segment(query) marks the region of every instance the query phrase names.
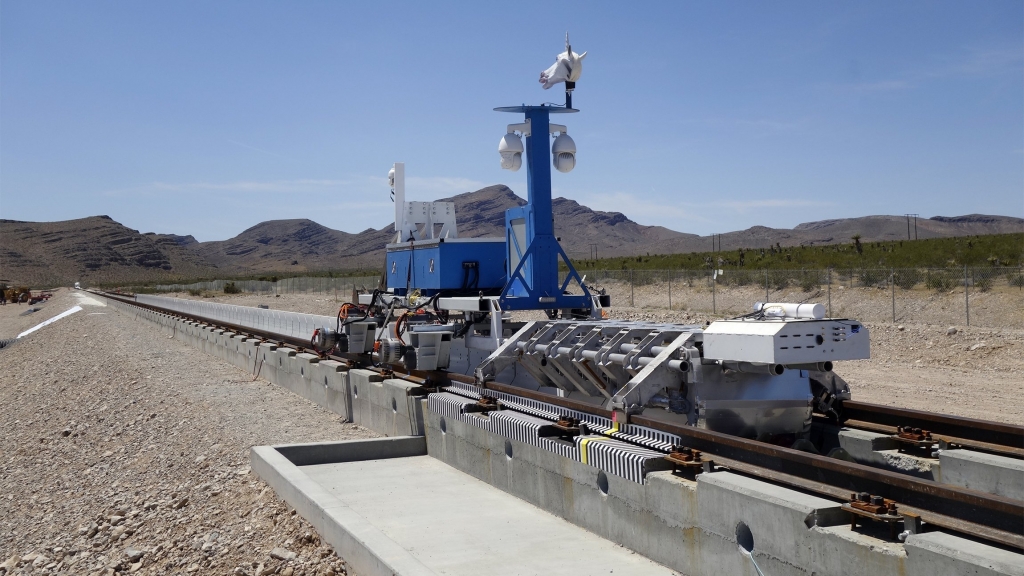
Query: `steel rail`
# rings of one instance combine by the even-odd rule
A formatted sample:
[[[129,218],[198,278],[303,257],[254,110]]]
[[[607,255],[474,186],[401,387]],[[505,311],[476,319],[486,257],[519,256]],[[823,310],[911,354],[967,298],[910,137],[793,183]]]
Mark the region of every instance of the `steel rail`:
[[[842,420],[852,420],[893,427],[900,426],[918,428],[931,431],[933,435],[947,437],[955,443],[973,442],[1019,449],[1024,449],[1024,427],[1009,424],[921,411],[847,400],[842,402],[841,416]]]
[[[295,348],[300,351],[310,351],[323,358],[347,363],[353,366],[377,372],[385,372],[385,370],[377,367],[363,365],[365,361],[360,354],[325,354],[312,349],[310,341],[300,338],[235,324],[219,320],[213,320],[200,316],[167,309],[151,304],[141,303],[123,294],[115,294],[96,291],[95,294],[122,302],[131,305],[192,321],[205,325],[221,327],[234,333],[246,335],[266,341],[288,346]],[[429,380],[437,380],[442,373],[419,371],[399,371],[390,370],[397,376],[414,383],[426,386],[430,385]],[[440,383],[447,383],[443,376]]]
[[[694,427],[675,424],[641,416],[632,416],[631,423],[678,435],[687,447],[702,451],[716,461],[747,474],[836,498],[848,497],[851,493],[866,492],[894,500],[902,508],[920,515],[922,522],[979,537],[1008,546],[1024,549],[1024,502],[970,489],[950,486],[885,470]],[[99,294],[129,304],[213,326],[221,326],[235,332],[302,348],[310,346],[308,341],[204,318],[137,302],[122,295]],[[488,381],[484,388],[545,402],[553,405],[610,418],[612,412],[593,404]],[[475,383],[475,378],[457,374],[430,372],[395,376],[422,384],[447,380]],[[953,426],[957,417],[919,413]],[[1000,423],[970,420],[984,423],[987,429],[1014,428]],[[358,363],[355,357],[324,355],[354,365]],[[902,410],[887,408],[880,413],[902,415]],[[864,403],[853,403],[855,408],[865,410]]]
[[[1019,448],[945,435],[933,434],[932,437],[938,445],[942,440],[948,445],[971,449],[971,450],[1020,459],[1024,459],[1024,448]],[[858,420],[846,420],[841,423],[842,427],[858,429],[893,436],[897,435],[897,427],[878,423]],[[819,414],[813,414],[814,422],[824,425],[840,426],[830,418]]]
[[[1000,542],[1024,549],[1024,502],[971,489],[950,486],[881,469],[728,435],[704,429],[667,423],[635,415],[631,422],[681,436],[687,447],[766,470],[846,490],[846,494],[864,492],[894,500],[899,504],[919,509],[925,522],[941,526],[944,522],[928,513],[957,519],[959,526],[946,526],[959,531],[969,531],[971,523],[1005,533]]]

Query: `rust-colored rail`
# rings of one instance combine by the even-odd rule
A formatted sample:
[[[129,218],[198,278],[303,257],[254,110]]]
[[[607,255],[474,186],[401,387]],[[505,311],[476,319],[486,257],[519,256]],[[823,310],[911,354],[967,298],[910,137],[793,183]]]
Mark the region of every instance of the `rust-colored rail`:
[[[933,435],[947,437],[954,442],[960,440],[1024,450],[1024,427],[1002,423],[894,407],[854,401],[843,401],[840,415],[845,420],[852,420],[893,427],[900,426],[925,429],[931,431]]]

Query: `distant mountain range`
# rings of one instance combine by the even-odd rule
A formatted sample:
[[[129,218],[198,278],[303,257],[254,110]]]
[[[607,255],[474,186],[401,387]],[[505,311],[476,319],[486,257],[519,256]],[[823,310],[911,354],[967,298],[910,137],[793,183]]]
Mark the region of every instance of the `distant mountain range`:
[[[392,224],[354,234],[328,228],[309,219],[275,220],[261,223],[228,240],[199,242],[189,235],[139,233],[103,215],[75,220],[39,223],[0,220],[0,280],[38,286],[68,284],[78,281],[130,283],[144,281],[381,267],[384,247],[393,238]],[[642,226],[619,212],[598,212],[569,199],[555,198],[553,204],[556,231],[566,252],[574,259],[589,258],[594,247],[599,258],[645,254],[711,251],[712,237],[682,233],[658,226]],[[857,233],[863,242],[900,240],[907,238],[907,222],[904,216],[871,216],[808,222],[789,230],[759,226],[720,235],[722,249],[844,243]],[[441,200],[455,202],[459,237],[504,236],[504,210],[527,203],[506,186],[496,185]],[[937,217],[917,220],[917,237],[926,238],[1024,232],[1024,218],[975,214],[955,217]]]

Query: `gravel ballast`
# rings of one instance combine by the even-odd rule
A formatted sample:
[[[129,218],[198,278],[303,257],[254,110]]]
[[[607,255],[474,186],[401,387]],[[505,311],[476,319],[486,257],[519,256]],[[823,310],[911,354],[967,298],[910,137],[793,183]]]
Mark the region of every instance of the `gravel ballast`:
[[[250,446],[376,437],[371,433],[291,393],[171,338],[154,326],[106,307],[86,305],[83,311],[46,326],[0,352],[0,406],[0,574],[240,574],[325,575],[346,573],[346,564],[321,542],[315,530],[284,503],[248,467]],[[65,290],[47,306],[57,313],[76,302]]]

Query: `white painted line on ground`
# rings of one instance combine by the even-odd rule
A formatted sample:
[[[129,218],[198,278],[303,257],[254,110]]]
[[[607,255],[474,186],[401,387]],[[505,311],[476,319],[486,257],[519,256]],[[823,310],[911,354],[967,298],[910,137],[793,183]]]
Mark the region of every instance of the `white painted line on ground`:
[[[76,305],[70,309],[39,324],[21,333],[17,337],[19,339],[39,329],[60,319],[82,310],[82,307]]]
[[[97,306],[104,307],[107,305],[101,301],[91,297],[79,292],[74,292],[73,294],[79,301],[79,305]]]

